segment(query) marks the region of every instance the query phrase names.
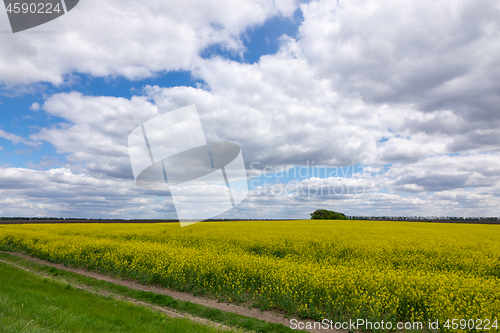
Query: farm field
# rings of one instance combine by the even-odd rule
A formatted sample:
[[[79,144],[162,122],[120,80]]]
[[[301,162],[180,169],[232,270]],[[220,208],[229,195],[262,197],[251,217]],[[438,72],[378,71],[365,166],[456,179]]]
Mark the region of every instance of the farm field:
[[[0,250],[24,251],[28,254],[55,262],[102,271],[139,280],[144,283],[157,284],[177,290],[211,295],[225,301],[239,303],[246,302],[262,309],[277,309],[294,316],[319,320],[326,318],[336,320],[360,319],[392,321],[433,321],[437,319],[443,323],[448,319],[482,319],[497,320],[500,310],[500,225],[447,224],[404,222],[299,220],[295,221],[254,221],[201,223],[182,229],[178,224],[108,224],[0,225]]]

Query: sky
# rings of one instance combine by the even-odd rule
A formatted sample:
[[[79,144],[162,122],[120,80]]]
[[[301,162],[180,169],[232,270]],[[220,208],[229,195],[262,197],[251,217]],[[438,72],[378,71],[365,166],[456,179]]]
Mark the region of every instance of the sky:
[[[316,209],[329,209],[351,215],[388,216],[499,216],[500,194],[500,2],[493,0],[339,0],[335,1],[255,0],[190,0],[180,1],[81,0],[76,7],[56,20],[13,34],[4,7],[0,9],[0,216],[33,216],[144,219],[169,219],[177,217],[171,195],[142,189],[134,181],[128,150],[128,136],[135,128],[159,115],[193,104],[197,109],[207,142],[234,142],[240,146],[248,179],[248,198],[219,218],[307,218]]]

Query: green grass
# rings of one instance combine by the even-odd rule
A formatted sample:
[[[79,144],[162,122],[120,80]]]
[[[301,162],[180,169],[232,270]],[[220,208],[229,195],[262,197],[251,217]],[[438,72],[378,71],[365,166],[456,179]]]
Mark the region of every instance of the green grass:
[[[146,308],[113,299],[100,296],[70,286],[61,282],[35,275],[4,263],[0,262],[0,332],[117,332],[136,332],[140,333],[153,332],[219,332],[220,330],[192,322],[186,319],[172,318]]]
[[[83,285],[134,299],[158,306],[167,307],[197,317],[203,318],[229,326],[233,327],[237,327],[248,331],[270,333],[280,333],[301,332],[282,325],[271,323],[256,319],[184,301],[177,300],[169,296],[137,290],[100,280],[36,263],[19,257],[4,253],[0,253],[0,259],[15,263],[21,266],[26,267],[33,271],[47,274],[67,285],[68,283],[72,285]],[[0,286],[0,295],[2,295],[2,289]]]

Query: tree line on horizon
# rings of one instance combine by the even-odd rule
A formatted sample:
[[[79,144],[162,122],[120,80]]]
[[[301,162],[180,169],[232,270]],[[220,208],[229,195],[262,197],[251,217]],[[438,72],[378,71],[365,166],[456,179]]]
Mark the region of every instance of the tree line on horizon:
[[[469,221],[500,221],[500,217],[468,217],[446,216],[378,216],[348,216],[342,213],[324,209],[318,209],[310,214],[312,219],[340,220],[378,220],[401,221]]]
[[[376,216],[348,216],[342,213],[321,209],[320,209],[310,214],[312,219],[360,220],[378,220],[401,221],[461,221],[500,221],[500,217],[468,217],[446,216]],[[91,218],[73,218],[51,217],[0,217],[0,220],[33,220],[35,221],[58,220],[62,221],[67,220],[69,221],[74,220],[104,221],[109,220],[127,220],[125,219],[113,219]],[[208,221],[228,221],[261,220],[278,220],[276,219],[253,219],[236,218],[232,219],[211,219]],[[140,220],[145,221],[179,221],[174,219],[131,219],[128,221],[136,221]]]

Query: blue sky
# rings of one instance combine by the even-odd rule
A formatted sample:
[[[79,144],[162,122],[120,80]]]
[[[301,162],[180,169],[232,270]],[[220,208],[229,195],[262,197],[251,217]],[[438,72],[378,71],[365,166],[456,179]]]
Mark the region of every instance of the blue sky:
[[[196,105],[206,140],[238,143],[244,160],[250,191],[245,200],[220,217],[277,218],[307,218],[315,208],[326,208],[352,215],[497,216],[500,202],[500,118],[498,114],[500,52],[498,46],[500,8],[496,1],[444,1],[440,7],[430,0],[409,2],[362,0],[349,2],[281,0],[257,2],[246,0],[240,2],[191,0],[175,4],[159,1],[144,3],[113,0],[96,12],[97,0],[82,1],[70,12],[46,24],[13,35],[5,12],[0,9],[0,171],[0,216],[80,216],[110,218],[176,218],[176,210],[170,194],[143,189],[135,184],[126,140],[133,129],[154,117],[192,104]],[[327,170],[327,176],[314,173],[316,169]],[[339,191],[318,194],[318,189]],[[290,172],[303,170],[304,176]]]
[[[138,80],[128,80],[123,77],[95,77],[76,72],[68,74],[67,84],[55,85],[48,82],[39,82],[37,87],[30,93],[21,93],[14,89],[3,87],[3,93],[0,97],[0,129],[22,137],[28,137],[40,128],[50,126],[65,121],[59,117],[48,116],[42,112],[34,112],[30,108],[34,103],[43,104],[44,96],[74,91],[78,91],[89,96],[115,96],[130,98],[134,95],[140,94],[145,85],[166,87],[187,86],[195,87],[203,84],[203,81],[192,77],[190,72],[182,70],[155,73],[154,77]],[[302,19],[301,12],[298,8],[292,17],[273,17],[259,25],[247,28],[242,35],[242,41],[245,48],[242,58],[234,53],[223,51],[219,45],[213,45],[200,52],[203,58],[218,57],[226,57],[238,62],[249,63],[256,63],[262,55],[273,54],[278,51],[280,43],[279,38],[283,35],[296,36]],[[64,155],[59,156],[52,145],[43,144],[39,147],[34,148],[19,144],[15,145],[8,140],[0,137],[0,146],[5,149],[0,151],[0,161],[13,167],[26,167],[33,164],[39,164],[42,158],[53,157],[64,160]]]

